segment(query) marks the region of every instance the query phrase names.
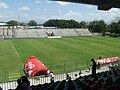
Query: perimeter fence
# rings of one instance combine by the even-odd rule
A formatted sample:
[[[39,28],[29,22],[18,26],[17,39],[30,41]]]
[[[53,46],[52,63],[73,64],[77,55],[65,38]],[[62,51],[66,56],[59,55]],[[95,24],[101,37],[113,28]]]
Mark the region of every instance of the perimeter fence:
[[[76,62],[66,62],[62,64],[55,64],[47,65],[48,68],[54,72],[54,74],[60,74],[67,73],[71,72],[78,71],[88,68],[89,64],[90,66],[89,62],[86,62],[84,65],[83,63],[79,61],[74,61]],[[0,68],[0,83],[5,82],[16,80],[22,76],[25,75],[23,71],[23,68],[20,68],[16,69],[15,67],[15,70],[11,72],[10,70],[1,70]]]

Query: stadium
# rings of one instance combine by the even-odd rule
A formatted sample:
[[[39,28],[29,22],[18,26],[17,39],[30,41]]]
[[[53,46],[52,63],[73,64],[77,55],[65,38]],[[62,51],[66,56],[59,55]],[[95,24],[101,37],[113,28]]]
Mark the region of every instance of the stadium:
[[[112,0],[29,0],[29,2],[26,0],[1,0],[0,5],[0,67],[0,90],[120,90],[120,43],[120,10],[117,8],[120,8],[120,1],[118,0],[110,1]],[[88,6],[73,4],[75,3],[89,4]],[[94,10],[97,6],[98,11]],[[103,11],[99,11],[100,10],[105,10]]]
[[[26,61],[27,60],[33,55],[35,56],[49,68],[49,69],[54,71],[55,77],[55,83],[51,86],[49,77],[40,76],[33,79],[30,78],[31,84],[33,88],[39,87],[39,84],[43,85],[43,87],[49,87],[47,88],[41,88],[44,89],[53,89],[57,88],[58,90],[60,87],[60,90],[64,88],[65,87],[61,87],[61,85],[70,84],[68,88],[77,88],[83,90],[85,90],[81,87],[77,85],[78,79],[76,79],[75,74],[79,74],[79,70],[83,70],[84,74],[82,75],[88,75],[82,77],[84,78],[80,79],[91,77],[91,72],[88,72],[84,70],[88,70],[90,63],[90,59],[93,58],[97,60],[99,56],[100,57],[105,58],[116,56],[120,57],[119,52],[120,54],[119,45],[120,41],[119,38],[96,36],[87,29],[23,29],[18,29],[20,30],[14,29],[1,29],[0,32],[0,38],[1,36],[0,43],[1,52],[0,55],[1,55],[0,59],[1,69],[0,74],[1,72],[1,79],[0,77],[1,83],[1,87],[6,90],[9,89],[15,89],[15,88],[17,84],[16,80],[22,76],[24,75],[23,68]],[[97,70],[98,74],[97,75],[100,77],[106,73],[110,73],[110,72],[107,65],[103,66],[100,70]],[[73,81],[65,81],[66,77],[65,73],[69,73]],[[71,87],[72,83],[75,86]],[[103,74],[101,75],[99,76],[99,74]],[[116,80],[117,82],[117,77]]]

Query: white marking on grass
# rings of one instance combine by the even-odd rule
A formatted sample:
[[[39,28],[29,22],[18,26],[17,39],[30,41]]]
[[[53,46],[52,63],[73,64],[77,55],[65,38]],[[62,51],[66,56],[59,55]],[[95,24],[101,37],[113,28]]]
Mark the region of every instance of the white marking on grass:
[[[19,59],[21,60],[20,56],[14,46],[12,42],[10,40],[11,45],[13,48]]]

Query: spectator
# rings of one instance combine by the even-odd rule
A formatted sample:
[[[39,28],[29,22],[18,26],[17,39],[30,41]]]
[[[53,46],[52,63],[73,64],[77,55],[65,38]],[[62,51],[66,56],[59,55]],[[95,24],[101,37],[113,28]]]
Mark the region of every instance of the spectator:
[[[18,79],[17,81],[17,85],[18,84],[16,89],[14,90],[21,90],[22,88],[22,86],[21,79]]]
[[[67,72],[66,74],[66,80],[70,79],[69,78],[69,74]]]
[[[48,74],[50,74],[50,70],[48,68],[47,73]]]
[[[98,69],[102,68],[101,67],[100,63],[98,61],[97,68]]]
[[[97,65],[97,69],[100,69],[101,67],[101,65],[98,61]],[[102,59],[100,56],[98,59]]]
[[[71,80],[71,78],[67,72],[66,75],[66,80]],[[75,74],[75,78],[77,75],[78,74]]]
[[[95,79],[96,77],[96,63],[94,59],[91,59],[92,65],[92,75]]]
[[[50,70],[48,68],[46,76],[49,77],[50,75]]]
[[[109,70],[111,70],[113,67],[112,63],[109,63],[108,68],[109,66]]]
[[[0,86],[0,90],[4,90],[1,88]]]
[[[82,73],[80,69],[79,74],[79,76],[80,78]]]
[[[102,59],[100,56],[98,59]]]
[[[50,74],[50,79],[51,83],[54,83],[54,73],[52,71]]]
[[[27,77],[26,76],[22,76],[21,79],[22,90],[32,90],[31,86],[30,88],[30,83]]]

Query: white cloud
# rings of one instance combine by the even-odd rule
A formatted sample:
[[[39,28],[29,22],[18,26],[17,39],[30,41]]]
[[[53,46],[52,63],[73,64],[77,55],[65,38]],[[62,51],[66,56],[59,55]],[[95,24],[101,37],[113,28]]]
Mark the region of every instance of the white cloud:
[[[39,15],[41,16],[34,16],[33,18],[37,20],[43,19],[46,20],[46,16],[45,16]]]
[[[91,5],[85,5],[87,9],[97,8],[95,7],[97,6]]]
[[[58,15],[54,16],[56,15],[46,18],[49,19],[63,19],[67,20],[65,19],[69,20],[70,19],[79,20],[80,16],[81,18],[81,13],[79,12],[69,11],[68,13],[64,14],[61,15],[61,14],[57,16]],[[61,11],[60,10],[60,12],[61,12]]]
[[[82,12],[82,14],[80,18],[80,20],[89,21],[97,20],[101,20],[101,19],[105,21],[107,23],[109,23],[117,18],[120,14],[120,9],[116,9],[114,8],[108,11],[104,11],[92,12],[91,13],[87,12]]]
[[[19,19],[26,18],[28,18],[28,14],[22,13],[23,14],[19,14]]]
[[[39,0],[35,0],[36,5],[37,4],[40,4],[42,2]]]
[[[50,4],[52,2],[47,0],[46,3]]]
[[[77,19],[78,20],[80,16],[81,18],[81,13],[79,12],[70,11],[64,15],[63,14],[63,18],[67,19],[65,18],[70,19]]]
[[[70,4],[69,2],[64,2],[58,1],[55,3],[57,3],[62,6],[64,6]]]
[[[7,14],[2,14],[4,15],[0,15],[1,20],[10,19],[15,19],[15,17],[12,13],[11,15]]]
[[[2,2],[1,4],[0,2],[0,9],[4,8],[8,8],[8,5],[7,4]]]
[[[24,6],[20,8],[17,10],[24,11],[29,11],[31,9],[28,7],[24,7]]]
[[[99,17],[100,15],[104,20],[108,22],[116,19],[120,14],[120,9],[114,8],[113,8],[108,11],[102,11],[99,13]]]
[[[108,11],[101,11],[93,12],[89,12],[85,11],[87,12],[82,12],[72,11],[72,10],[67,13],[64,13],[64,15],[62,11],[62,14],[50,16],[47,16],[46,19],[49,19],[47,20],[52,19],[69,19],[67,20],[73,19],[77,21],[86,21],[101,20],[102,19],[103,20],[107,23],[109,23],[116,19],[120,14],[120,9],[116,9],[114,8]],[[59,11],[58,9],[58,12],[61,12],[61,10]]]

